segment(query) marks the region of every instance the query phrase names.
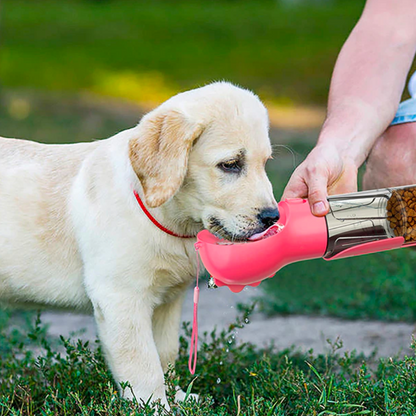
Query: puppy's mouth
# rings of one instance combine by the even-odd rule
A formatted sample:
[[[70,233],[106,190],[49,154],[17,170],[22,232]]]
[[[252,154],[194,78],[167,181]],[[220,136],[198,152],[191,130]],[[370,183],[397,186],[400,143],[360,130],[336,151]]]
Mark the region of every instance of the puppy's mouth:
[[[208,221],[208,225],[207,229],[213,234],[217,237],[223,239],[233,242],[241,242],[254,240],[258,238],[252,238],[260,235],[264,235],[267,231],[267,229],[257,228],[250,230],[245,231],[238,233],[234,233],[228,230],[218,218],[214,217],[210,217]]]
[[[284,226],[282,224],[276,223],[264,231],[263,232],[251,235],[249,238],[250,241],[256,241],[265,239],[270,237],[279,233],[283,230]]]

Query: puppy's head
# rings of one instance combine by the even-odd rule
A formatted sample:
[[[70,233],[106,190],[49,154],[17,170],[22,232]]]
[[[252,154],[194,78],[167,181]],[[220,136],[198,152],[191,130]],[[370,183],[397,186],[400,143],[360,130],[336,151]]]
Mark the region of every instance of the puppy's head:
[[[152,208],[168,203],[173,197],[181,209],[178,215],[196,223],[202,223],[205,228],[221,237],[232,240],[245,240],[252,235],[263,231],[278,219],[277,205],[273,195],[272,188],[265,171],[265,165],[272,153],[268,133],[268,120],[266,108],[253,93],[222,82],[213,84],[175,96],[144,117],[137,128],[137,137],[131,140],[129,149],[131,163],[142,185],[146,203]]]

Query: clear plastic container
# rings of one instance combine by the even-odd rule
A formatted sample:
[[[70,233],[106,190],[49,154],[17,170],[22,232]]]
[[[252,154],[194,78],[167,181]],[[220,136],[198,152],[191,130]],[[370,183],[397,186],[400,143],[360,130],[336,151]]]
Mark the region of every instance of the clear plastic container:
[[[329,259],[347,249],[362,244],[389,238],[404,237],[405,244],[416,243],[416,185],[399,187],[360,192],[329,197],[330,212],[326,217],[328,232],[328,244],[325,258]]]

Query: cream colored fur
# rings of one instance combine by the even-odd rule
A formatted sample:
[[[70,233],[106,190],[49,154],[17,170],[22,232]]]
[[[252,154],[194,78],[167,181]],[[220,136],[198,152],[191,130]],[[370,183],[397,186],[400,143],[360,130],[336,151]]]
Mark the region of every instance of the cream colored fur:
[[[266,109],[254,94],[227,83],[215,83],[202,88],[179,94],[145,116],[139,124],[108,139],[85,144],[45,145],[23,140],[0,138],[0,295],[3,300],[14,303],[33,303],[84,310],[93,310],[101,340],[112,372],[117,381],[129,381],[138,399],[159,399],[167,406],[163,374],[169,362],[174,363],[178,348],[178,334],[181,306],[185,290],[196,274],[195,238],[183,239],[170,236],[157,229],[143,213],[132,193],[136,189],[148,206],[153,216],[166,227],[180,234],[193,234],[206,228],[226,237],[244,238],[259,230],[257,215],[262,208],[277,206],[263,166],[271,153]],[[240,175],[225,173],[217,165],[223,161],[232,159],[242,151],[245,155],[245,171]]]

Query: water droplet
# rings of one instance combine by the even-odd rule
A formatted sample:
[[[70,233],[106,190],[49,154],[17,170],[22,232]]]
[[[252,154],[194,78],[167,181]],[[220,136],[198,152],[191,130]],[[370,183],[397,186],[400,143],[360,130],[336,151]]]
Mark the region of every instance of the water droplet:
[[[226,350],[227,354],[229,351],[228,347]]]
[[[245,323],[248,324],[250,323],[250,320],[246,317],[244,320]]]
[[[221,361],[218,363],[221,365],[223,365],[223,362]]]
[[[218,385],[219,384],[221,383],[221,379],[219,378],[218,377],[216,381]]]

